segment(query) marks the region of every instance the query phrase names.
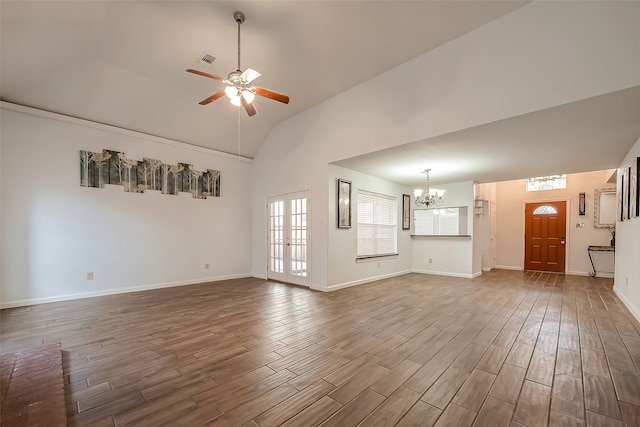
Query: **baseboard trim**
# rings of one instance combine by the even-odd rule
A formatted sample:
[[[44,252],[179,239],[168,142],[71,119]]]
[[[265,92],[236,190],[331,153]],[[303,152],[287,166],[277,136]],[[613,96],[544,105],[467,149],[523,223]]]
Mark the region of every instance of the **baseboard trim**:
[[[446,272],[426,270],[413,269],[412,272],[416,273],[433,275],[453,277],[460,278],[466,278],[471,279],[479,276],[483,273],[479,272],[471,274],[461,273]]]
[[[618,291],[618,289],[614,284],[613,290],[617,297],[622,301],[625,306],[638,322],[640,322],[640,309],[637,308],[623,293]]]
[[[330,291],[324,286],[323,286],[316,284],[311,284],[309,287],[309,289],[317,291],[326,292]]]
[[[353,286],[355,286],[380,280],[407,274],[412,272],[412,270],[405,270],[407,271],[402,271],[368,278],[334,285],[330,285],[323,289],[314,285],[311,286],[311,289],[323,291],[328,292]]]
[[[20,307],[47,303],[64,301],[103,296],[142,291],[165,288],[198,284],[234,279],[253,277],[249,274],[239,274],[237,275],[231,275],[208,278],[204,278],[186,281],[179,281],[137,286],[99,291],[86,292],[80,293],[62,295],[50,297],[29,299],[0,303],[0,309]]]
[[[495,269],[509,270],[520,271],[524,271],[524,268],[520,266],[508,266],[496,265]]]
[[[564,273],[568,275],[585,276],[590,276],[590,272],[578,271],[567,271]],[[614,278],[614,273],[604,272],[597,272],[596,276],[594,277],[605,278]]]

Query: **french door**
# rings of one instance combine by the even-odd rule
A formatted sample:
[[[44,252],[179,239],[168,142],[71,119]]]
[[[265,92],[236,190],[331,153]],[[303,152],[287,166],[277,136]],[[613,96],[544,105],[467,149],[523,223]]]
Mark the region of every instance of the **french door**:
[[[309,225],[309,215],[310,199],[308,190],[279,196],[268,197],[267,206],[268,232],[268,262],[267,277],[274,280],[306,286],[310,285],[310,272],[308,258],[308,247],[310,236]]]

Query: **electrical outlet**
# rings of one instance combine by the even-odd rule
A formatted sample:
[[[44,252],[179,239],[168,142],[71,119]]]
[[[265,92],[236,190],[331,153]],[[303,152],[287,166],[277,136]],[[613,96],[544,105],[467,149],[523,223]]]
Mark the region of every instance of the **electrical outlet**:
[[[86,276],[87,280],[93,280],[94,278],[94,273],[92,272],[88,272]]]
[[[585,223],[576,223],[576,228],[585,228]]]
[[[209,269],[209,263],[205,263],[204,266],[205,269]]]
[[[428,261],[429,264],[432,264],[433,260],[432,262],[432,258],[429,258]]]

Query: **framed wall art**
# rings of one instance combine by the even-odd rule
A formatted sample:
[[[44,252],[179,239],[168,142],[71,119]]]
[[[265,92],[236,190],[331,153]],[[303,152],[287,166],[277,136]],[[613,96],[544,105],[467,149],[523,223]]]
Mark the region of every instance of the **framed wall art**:
[[[403,215],[402,220],[402,229],[405,230],[409,230],[410,228],[410,206],[411,196],[407,194],[403,194],[402,201],[402,211]]]
[[[617,194],[618,198],[618,207],[617,212],[619,221],[625,221],[627,218],[628,210],[627,212],[628,206],[627,187],[626,183],[627,183],[626,169],[619,169],[618,172]]]
[[[346,229],[351,228],[351,182],[343,179],[337,179],[337,227]]]
[[[630,219],[630,167],[624,168],[623,191],[623,220],[627,220]]]
[[[585,215],[586,213],[586,204],[585,200],[586,196],[585,192],[581,192],[580,194],[579,192],[579,202],[578,207],[579,215]]]
[[[124,153],[113,150],[103,149],[102,151],[94,152],[80,149],[80,183],[82,187],[104,188],[104,184],[119,185],[123,186],[125,192],[142,193],[148,190],[159,191],[163,194],[176,195],[180,192],[192,193],[193,198],[202,199],[209,197],[220,197],[220,171],[208,169],[204,171],[195,170],[191,164],[179,163],[175,165],[165,164],[161,160],[146,158],[139,160],[127,158]]]
[[[640,156],[632,161],[629,171],[629,218],[635,218],[640,217],[640,187],[638,179],[638,174],[640,170]]]

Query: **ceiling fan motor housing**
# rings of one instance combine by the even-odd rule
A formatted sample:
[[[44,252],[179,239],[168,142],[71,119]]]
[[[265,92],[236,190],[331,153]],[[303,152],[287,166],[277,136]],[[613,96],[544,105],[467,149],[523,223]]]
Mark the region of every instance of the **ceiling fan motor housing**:
[[[239,70],[237,70],[230,73],[229,74],[227,79],[233,84],[238,83],[241,81],[241,71]]]

